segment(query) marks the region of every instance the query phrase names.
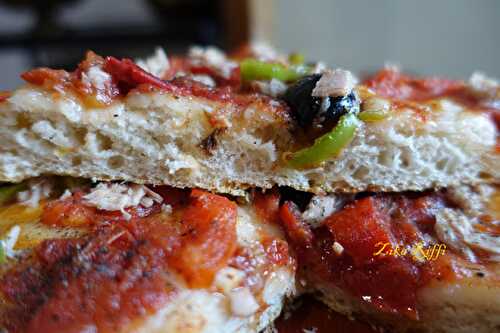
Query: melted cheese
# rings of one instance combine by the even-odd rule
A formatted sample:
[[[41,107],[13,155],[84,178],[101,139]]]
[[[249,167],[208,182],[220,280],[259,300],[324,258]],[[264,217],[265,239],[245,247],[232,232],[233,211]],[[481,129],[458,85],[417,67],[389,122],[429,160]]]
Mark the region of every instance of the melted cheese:
[[[329,195],[325,196],[315,195],[310,201],[306,209],[303,213],[302,216],[305,222],[314,228],[319,226],[325,219],[339,209],[343,205],[344,201],[342,197],[338,195]]]
[[[47,198],[51,195],[53,185],[50,180],[42,178],[43,179],[34,179],[28,182],[29,189],[25,191],[22,191],[17,194],[17,199],[21,204],[29,206],[34,207],[38,206],[41,199]]]
[[[169,69],[170,65],[168,58],[164,50],[161,47],[157,47],[153,56],[143,60],[141,59],[136,60],[136,64],[144,70],[158,77],[162,77],[165,72]]]
[[[15,256],[14,246],[15,246],[19,237],[21,230],[21,229],[18,225],[14,225],[9,231],[6,235],[5,238],[0,241],[2,243],[5,254],[7,257],[12,258]]]
[[[87,72],[82,73],[82,81],[97,88],[98,89],[105,89],[107,83],[111,82],[112,78],[111,75],[106,72],[103,71],[100,66],[93,66],[89,68]]]
[[[335,97],[348,95],[353,89],[357,83],[356,79],[351,72],[345,70],[339,69],[333,70],[328,70],[323,73],[312,92],[312,96],[321,97]]]
[[[282,81],[274,78],[269,81],[254,81],[253,84],[261,93],[274,97],[284,94],[287,89],[287,85]]]
[[[188,56],[193,64],[199,66],[204,66],[212,68],[225,78],[230,78],[232,70],[238,67],[237,63],[228,59],[224,53],[220,50],[216,48],[212,47],[203,48],[201,47],[192,47],[189,51]]]
[[[496,80],[487,76],[480,72],[474,72],[469,80],[469,85],[474,91],[478,93],[485,94],[491,97],[495,97],[497,93],[497,89],[499,88],[499,82]]]
[[[446,208],[439,211],[436,215],[436,224],[435,229],[439,239],[458,251],[464,253],[469,260],[476,262],[477,260],[474,249],[479,249],[487,252],[492,261],[500,262],[500,238],[489,234],[477,228],[479,224],[478,219],[469,217],[452,209]]]
[[[112,183],[99,183],[92,191],[83,197],[87,205],[93,206],[103,210],[114,211],[121,211],[126,218],[130,218],[130,216],[124,209],[128,207],[133,207],[141,204],[146,207],[150,207],[154,201],[161,203],[163,200],[160,196],[143,185],[128,185]]]
[[[230,291],[229,296],[231,311],[234,315],[241,317],[247,317],[253,314],[259,309],[259,305],[248,287],[240,287],[234,289]]]
[[[459,187],[449,191],[449,197],[462,208],[461,210],[448,208],[441,209],[436,214],[436,221],[435,230],[439,239],[455,250],[461,252],[472,262],[477,262],[477,252],[478,250],[485,254],[490,261],[500,262],[500,237],[488,229],[496,229],[500,228],[500,221],[498,213],[500,209],[499,200],[500,195],[498,191],[494,191],[488,186],[489,190],[479,188],[480,193],[474,192],[466,187],[465,190]],[[490,227],[484,226],[480,219],[485,213],[490,216],[493,220],[489,222]]]

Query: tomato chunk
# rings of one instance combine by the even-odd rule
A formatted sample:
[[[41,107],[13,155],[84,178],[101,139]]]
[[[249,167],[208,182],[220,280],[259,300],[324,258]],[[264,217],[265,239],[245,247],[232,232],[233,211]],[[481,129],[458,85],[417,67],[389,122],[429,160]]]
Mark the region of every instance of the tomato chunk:
[[[215,272],[225,265],[236,250],[236,228],[237,206],[227,198],[199,190],[192,190],[191,195],[191,202],[184,212],[182,218],[182,223],[188,228],[183,236],[181,248],[168,260],[173,267],[180,272],[190,286],[195,287],[205,287],[211,284]]]
[[[41,222],[47,225],[54,226],[67,226],[76,227],[94,224],[96,211],[94,208],[83,205],[82,200],[83,193],[78,192],[68,198],[60,200],[56,200],[48,203],[44,208],[41,217]]]
[[[340,243],[349,255],[353,258],[356,263],[361,264],[373,258],[373,254],[377,247],[377,243],[391,243],[390,230],[386,227],[387,217],[377,208],[377,203],[373,197],[369,197],[357,201],[329,217],[324,223],[333,235],[336,241]]]
[[[40,86],[46,89],[54,90],[61,94],[71,93],[79,98],[82,102],[90,107],[102,107],[111,104],[119,94],[118,88],[113,80],[107,80],[101,85],[97,86],[88,80],[87,73],[92,67],[101,68],[104,62],[103,58],[97,55],[93,51],[88,51],[84,60],[79,64],[77,69],[71,72],[46,68],[39,68],[23,73],[21,76],[24,80],[32,84]]]
[[[134,207],[126,208],[132,218],[125,220],[119,211],[109,212],[86,206],[83,200],[83,192],[76,192],[70,197],[47,204],[42,219],[44,224],[60,226],[74,226],[91,225],[86,236],[70,239],[49,239],[39,244],[34,250],[36,256],[25,266],[19,265],[2,276],[0,286],[1,296],[12,304],[0,321],[0,325],[14,332],[69,332],[93,329],[100,332],[117,332],[138,318],[154,311],[165,304],[176,291],[176,287],[170,283],[168,271],[176,270],[191,288],[209,287],[217,270],[227,265],[236,252],[236,228],[237,206],[227,198],[199,190],[193,190],[189,195],[185,192],[163,187],[158,189],[168,204],[172,204],[175,211],[171,213],[162,212],[157,204],[148,208]],[[268,256],[279,264],[285,261],[287,249],[283,244],[271,242],[268,247]]]
[[[262,220],[266,223],[275,223],[279,221],[279,210],[280,196],[278,191],[272,191],[267,193],[263,193],[259,191],[254,191],[253,203],[257,213]]]
[[[280,209],[280,217],[288,236],[294,243],[299,244],[305,248],[311,248],[314,238],[312,231],[301,221],[299,207],[294,203],[289,201],[284,204]]]
[[[440,243],[433,232],[435,217],[431,214],[444,204],[441,194],[417,194],[407,193],[402,195],[382,194],[355,200],[323,221],[321,225],[312,229],[301,220],[301,214],[296,205],[290,202],[285,203],[280,210],[280,218],[291,245],[296,253],[300,269],[299,274],[305,277],[307,281],[321,285],[325,288],[341,288],[360,300],[384,312],[408,317],[414,319],[418,319],[417,294],[419,289],[433,279],[453,278],[454,274],[452,261],[454,257],[448,252],[437,260],[417,261],[412,255],[412,247],[425,243],[435,244]]]
[[[416,78],[402,73],[395,69],[387,68],[380,71],[371,78],[370,78],[363,83],[378,94],[385,97],[399,100],[420,101],[428,100],[439,97],[456,93],[458,91],[462,91],[465,85],[463,81],[458,81],[432,77],[430,78]]]
[[[70,73],[63,70],[58,70],[47,68],[37,68],[21,74],[21,78],[30,83],[36,85],[43,86],[47,88],[52,88],[56,86],[62,84],[67,83],[71,80]]]
[[[108,211],[100,210],[94,207],[86,205],[83,199],[84,192],[76,192],[68,198],[53,201],[47,204],[44,208],[41,217],[41,222],[47,225],[54,226],[61,226],[80,227],[97,225],[101,222],[105,221],[110,222],[123,222],[127,220],[121,211]],[[160,210],[159,204],[155,204],[147,208],[140,206],[126,208],[125,211],[130,215],[132,219],[136,218],[145,217]]]
[[[120,84],[122,89],[126,89],[128,91],[142,84],[145,84],[168,90],[172,88],[170,84],[148,73],[142,69],[131,60],[129,59],[124,59],[120,60],[113,57],[106,57],[104,65],[104,69]]]

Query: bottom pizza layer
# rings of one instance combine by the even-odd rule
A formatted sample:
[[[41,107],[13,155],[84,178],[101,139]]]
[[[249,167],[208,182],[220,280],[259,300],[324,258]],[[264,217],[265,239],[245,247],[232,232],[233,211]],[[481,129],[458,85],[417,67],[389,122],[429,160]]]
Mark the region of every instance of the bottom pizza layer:
[[[1,279],[0,325],[10,332],[258,332],[270,325],[279,314],[286,300],[302,293],[311,293],[337,311],[395,331],[420,332],[494,332],[500,329],[500,237],[498,191],[493,187],[465,187],[422,193],[336,195],[315,196],[286,189],[251,193],[249,202],[201,191],[118,183],[91,183],[84,180],[54,177],[34,179],[26,183],[0,187]]]
[[[312,291],[324,302],[333,309],[344,314],[360,317],[396,332],[500,332],[500,234],[498,192],[492,187],[484,186],[475,188],[465,187],[425,193],[383,194],[359,194],[355,196],[336,195],[320,198],[313,198],[304,212],[299,208],[301,200],[287,201],[279,211],[291,246],[295,251],[299,265],[298,280],[306,291]]]
[[[45,199],[30,208],[28,198],[24,203],[5,206],[0,213],[3,229],[7,231],[5,255],[14,259],[4,263],[0,288],[3,298],[0,318],[2,326],[11,332],[258,332],[279,315],[284,298],[292,292],[294,287],[294,261],[289,255],[287,246],[278,227],[264,222],[249,206],[239,205],[227,198],[199,190],[178,190],[166,187],[149,188],[145,186],[101,183],[91,189],[87,186],[77,186],[70,191],[66,189],[58,200]],[[17,196],[32,196],[43,192],[47,179]]]

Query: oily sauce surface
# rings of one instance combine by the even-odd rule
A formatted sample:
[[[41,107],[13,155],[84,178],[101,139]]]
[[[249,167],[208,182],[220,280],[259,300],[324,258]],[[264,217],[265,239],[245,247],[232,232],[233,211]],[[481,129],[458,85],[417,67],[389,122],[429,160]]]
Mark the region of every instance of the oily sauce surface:
[[[365,197],[354,201],[325,220],[322,226],[313,230],[301,221],[300,212],[294,202],[287,202],[280,209],[281,220],[287,232],[288,238],[298,257],[299,271],[310,283],[342,288],[367,306],[375,307],[380,311],[418,320],[418,311],[416,295],[419,288],[432,279],[452,279],[455,275],[452,264],[455,256],[450,251],[434,260],[417,261],[410,255],[400,256],[392,255],[374,256],[374,252],[384,243],[399,244],[408,247],[422,242],[427,243],[432,234],[435,220],[431,212],[444,204],[440,195],[413,194],[415,195],[377,195]],[[335,242],[341,245],[343,249],[341,253],[335,251]]]
[[[174,270],[184,278],[190,288],[203,288],[210,285],[216,271],[227,264],[236,252],[236,204],[226,198],[199,190],[181,193],[175,193],[176,200],[168,202],[171,190],[159,191],[165,201],[173,206],[174,214],[164,214],[158,205],[145,210],[129,209],[132,219],[125,221],[120,214],[104,212],[83,205],[80,194],[48,204],[42,216],[42,223],[61,225],[81,225],[83,220],[89,223],[90,232],[87,237],[71,239],[48,239],[35,247],[33,258],[12,269],[2,277],[0,290],[10,305],[1,316],[1,324],[11,332],[77,332],[84,331],[115,332],[137,318],[151,313],[167,303],[177,292],[166,272]]]

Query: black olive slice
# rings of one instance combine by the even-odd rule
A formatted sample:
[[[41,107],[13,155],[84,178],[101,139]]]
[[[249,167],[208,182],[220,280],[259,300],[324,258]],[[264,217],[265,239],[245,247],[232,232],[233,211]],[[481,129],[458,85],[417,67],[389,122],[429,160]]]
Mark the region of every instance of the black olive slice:
[[[324,98],[311,96],[312,92],[321,76],[321,74],[314,74],[303,78],[288,88],[283,97],[285,101],[291,109],[295,118],[302,128],[306,128],[312,126],[333,126],[343,114],[350,112],[359,112],[359,102],[355,94],[351,93],[345,96],[331,97]]]
[[[321,98],[311,96],[312,91],[321,76],[320,74],[317,74],[304,77],[288,88],[283,97],[285,101],[291,109],[300,126],[306,127],[311,125],[315,117],[320,110],[321,104]]]

